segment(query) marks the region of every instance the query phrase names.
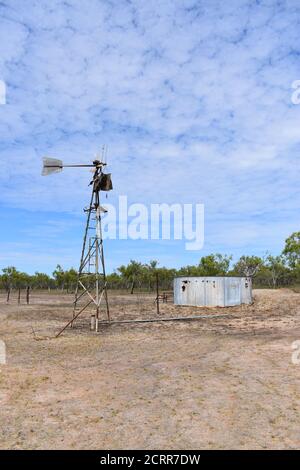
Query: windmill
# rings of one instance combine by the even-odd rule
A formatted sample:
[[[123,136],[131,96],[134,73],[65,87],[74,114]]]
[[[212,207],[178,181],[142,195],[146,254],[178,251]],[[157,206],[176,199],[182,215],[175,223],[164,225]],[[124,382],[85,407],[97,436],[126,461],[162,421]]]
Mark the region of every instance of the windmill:
[[[91,305],[94,309],[94,313],[91,317],[91,328],[99,332],[100,310],[100,304],[104,303],[106,312],[107,320],[110,321],[104,254],[101,220],[101,214],[106,211],[100,204],[100,191],[110,191],[112,187],[111,174],[102,172],[107,163],[100,160],[95,160],[90,164],[64,164],[61,160],[45,157],[43,160],[43,166],[42,175],[44,176],[62,171],[65,168],[93,168],[93,177],[90,183],[92,188],[89,206],[84,210],[87,215],[85,230],[84,234],[74,302],[73,303],[73,314],[72,318],[59,332],[56,336],[57,337],[69,326],[73,326],[75,320]],[[106,153],[103,147],[103,158]]]

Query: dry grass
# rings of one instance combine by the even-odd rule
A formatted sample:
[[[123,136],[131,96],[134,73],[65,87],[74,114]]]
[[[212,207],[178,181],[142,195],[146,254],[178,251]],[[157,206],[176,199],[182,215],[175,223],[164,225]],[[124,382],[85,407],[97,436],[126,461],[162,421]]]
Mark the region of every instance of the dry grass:
[[[70,317],[71,296],[39,294],[30,306],[13,304],[6,305],[3,298],[0,307],[0,338],[5,340],[7,347],[7,364],[0,366],[1,448],[23,449],[96,448],[166,448],[170,449],[215,448],[298,448],[300,443],[299,423],[300,403],[300,367],[291,363],[291,342],[300,338],[300,295],[288,290],[260,290],[255,292],[255,303],[250,306],[221,309],[180,308],[164,304],[161,315],[191,315],[203,313],[229,313],[229,318],[216,318],[184,323],[127,324],[104,327],[99,335],[88,331],[88,315],[79,321],[76,328],[67,330],[61,338],[36,341],[32,332],[33,328],[37,337],[51,337]],[[155,307],[152,297],[143,305],[143,298],[116,295],[112,300],[112,314],[114,318],[154,317]]]

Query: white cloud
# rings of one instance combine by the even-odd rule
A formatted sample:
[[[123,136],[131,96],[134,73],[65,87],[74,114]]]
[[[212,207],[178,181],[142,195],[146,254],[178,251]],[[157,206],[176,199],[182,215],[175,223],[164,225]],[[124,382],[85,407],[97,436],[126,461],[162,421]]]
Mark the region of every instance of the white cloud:
[[[132,202],[204,202],[211,218],[221,212],[238,218],[246,212],[254,214],[263,208],[278,215],[288,210],[295,218],[300,200],[294,189],[299,180],[298,152],[300,108],[291,104],[291,83],[298,78],[298,29],[300,6],[294,1],[281,6],[272,0],[261,4],[245,1],[220,2],[162,1],[158,10],[156,2],[101,2],[90,0],[87,6],[80,1],[28,2],[12,0],[7,7],[1,3],[0,77],[7,82],[9,103],[0,109],[0,159],[3,171],[0,177],[2,201],[5,205],[36,210],[77,211],[88,198],[89,174],[71,170],[48,178],[40,178],[40,158],[45,154],[71,161],[89,161],[103,143],[107,143],[116,194],[127,194]],[[264,223],[272,225],[271,218]]]

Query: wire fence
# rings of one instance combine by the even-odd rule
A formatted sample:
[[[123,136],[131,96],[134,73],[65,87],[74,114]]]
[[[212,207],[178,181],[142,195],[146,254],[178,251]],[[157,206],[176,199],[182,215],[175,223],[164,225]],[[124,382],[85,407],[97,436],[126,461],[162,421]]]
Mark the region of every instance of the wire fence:
[[[104,301],[100,304],[99,319],[99,329],[95,327],[95,321],[96,305],[92,301],[80,316],[72,324],[73,312],[74,292],[67,292],[61,289],[33,289],[29,291],[30,296],[27,300],[27,289],[11,289],[9,298],[7,302],[7,291],[2,288],[0,302],[10,304],[20,312],[28,321],[33,319],[32,333],[35,339],[48,339],[56,337],[63,332],[88,334],[90,330],[101,332],[107,331],[108,325],[134,323],[140,324],[158,322],[167,322],[187,320],[209,319],[228,315],[217,311],[213,312],[207,308],[201,308],[190,306],[185,307],[174,305],[173,291],[157,278],[156,283],[152,284],[152,288],[146,288],[141,279],[135,279],[134,289],[131,284],[124,289],[108,289],[109,317],[108,319]],[[89,299],[80,298],[80,302],[83,306]]]

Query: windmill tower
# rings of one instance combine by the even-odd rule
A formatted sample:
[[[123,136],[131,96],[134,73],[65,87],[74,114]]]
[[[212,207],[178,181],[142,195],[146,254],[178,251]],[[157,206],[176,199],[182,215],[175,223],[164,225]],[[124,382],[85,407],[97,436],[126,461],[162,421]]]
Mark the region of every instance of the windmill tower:
[[[92,307],[94,313],[91,316],[91,328],[99,332],[100,312],[101,303],[104,305],[105,313],[108,321],[110,321],[105,264],[102,233],[101,216],[106,211],[100,204],[100,195],[101,191],[110,191],[112,188],[111,173],[103,173],[103,168],[107,165],[103,161],[95,160],[90,164],[80,164],[64,165],[61,160],[50,158],[44,158],[42,175],[48,175],[52,173],[61,171],[66,167],[93,167],[93,178],[90,183],[92,191],[89,206],[84,210],[87,215],[85,230],[84,234],[74,302],[72,319],[57,333],[56,338],[69,326],[73,326],[76,320],[88,307]]]

